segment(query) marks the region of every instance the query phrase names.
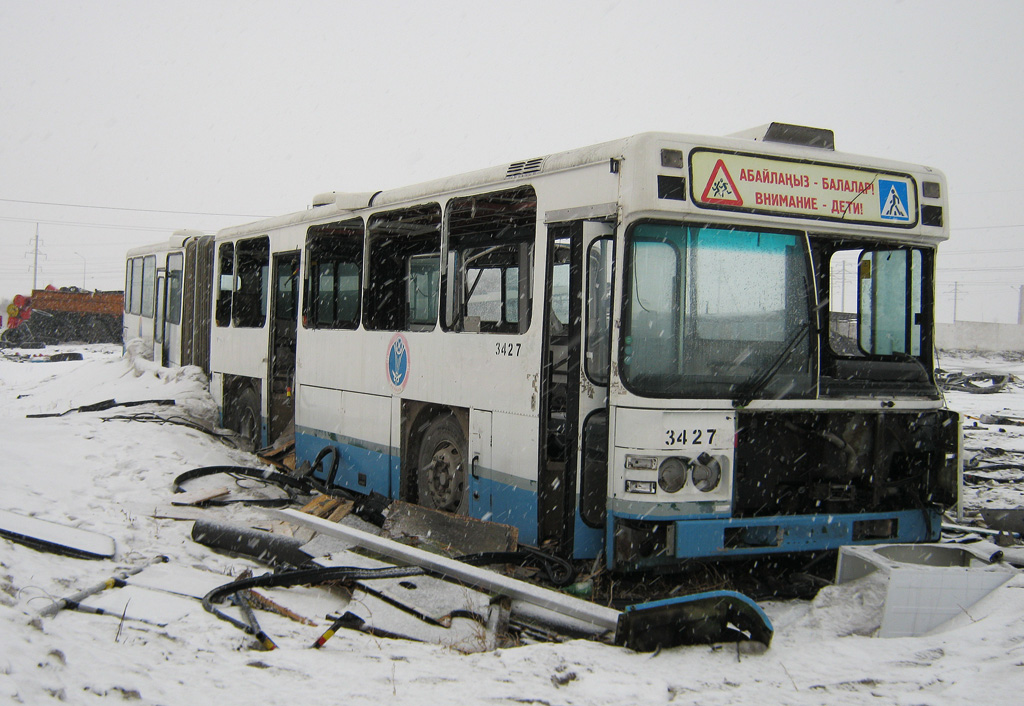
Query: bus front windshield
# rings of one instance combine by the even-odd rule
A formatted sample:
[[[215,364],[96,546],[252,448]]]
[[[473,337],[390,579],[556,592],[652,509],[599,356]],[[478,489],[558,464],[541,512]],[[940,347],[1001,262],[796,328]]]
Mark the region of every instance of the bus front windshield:
[[[629,233],[627,281],[620,354],[622,378],[627,388],[641,396],[740,399],[801,397],[813,394],[811,303],[812,289],[806,240],[802,233],[707,225],[639,223]]]

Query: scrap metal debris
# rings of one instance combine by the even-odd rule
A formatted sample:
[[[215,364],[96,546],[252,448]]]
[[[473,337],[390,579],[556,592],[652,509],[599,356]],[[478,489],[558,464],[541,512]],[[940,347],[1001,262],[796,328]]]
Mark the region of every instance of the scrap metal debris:
[[[1000,392],[1011,382],[1012,376],[1008,374],[981,372],[970,373],[960,372],[952,372],[936,369],[936,381],[941,389],[961,391],[978,394],[989,394]]]

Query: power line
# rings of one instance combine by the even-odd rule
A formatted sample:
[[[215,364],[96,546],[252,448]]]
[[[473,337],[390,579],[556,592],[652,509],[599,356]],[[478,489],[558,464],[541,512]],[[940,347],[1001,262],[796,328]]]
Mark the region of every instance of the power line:
[[[1024,224],[1009,224],[1007,225],[979,226],[969,227],[951,227],[951,231],[967,231],[988,230],[999,229],[1020,228],[1024,227]]]
[[[107,229],[163,232],[167,232],[172,229],[165,227],[139,226],[78,222],[55,220],[48,220],[32,218],[21,218],[0,216],[0,221],[37,223],[41,224],[62,226],[77,227],[103,228]]]
[[[80,208],[90,209],[150,213],[185,215],[218,216],[248,218],[267,218],[267,216],[251,214],[219,213],[153,209],[107,206],[101,206],[67,203],[24,200],[0,198],[0,202],[25,204]]]

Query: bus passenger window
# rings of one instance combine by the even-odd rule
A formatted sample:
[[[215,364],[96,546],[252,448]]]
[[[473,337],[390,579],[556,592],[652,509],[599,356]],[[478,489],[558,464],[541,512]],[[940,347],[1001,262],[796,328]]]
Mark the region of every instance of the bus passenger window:
[[[181,324],[183,281],[183,256],[180,252],[167,256],[167,311],[166,318],[168,324]]]
[[[236,279],[237,285],[232,297],[232,322],[235,327],[259,328],[265,325],[267,310],[267,297],[269,262],[269,238],[266,236],[238,241],[236,260],[237,275]]]
[[[441,210],[438,204],[427,204],[410,208],[376,214],[369,220],[367,241],[369,249],[364,320],[364,326],[369,330],[418,331],[432,330],[436,324],[439,294],[440,244]]]
[[[308,270],[306,275],[303,319],[305,328],[327,328],[356,329],[359,323],[363,252],[363,236],[364,232],[362,219],[356,218],[348,221],[312,226],[307,233],[307,254]]]
[[[233,243],[227,242],[220,245],[218,259],[219,265],[218,292],[216,302],[216,326],[221,327],[229,326],[231,322],[232,296],[235,288],[234,269],[234,248]]]
[[[153,318],[155,310],[156,256],[148,256],[143,259],[142,265],[142,271],[141,316],[148,318]]]
[[[125,313],[131,313],[131,296],[132,272],[134,259],[129,258],[126,263],[126,272],[123,303]]]
[[[127,311],[132,314],[137,316],[141,314],[142,288],[142,266],[143,258],[137,257],[130,261],[131,266],[130,271],[131,280],[129,291],[126,292],[126,302],[129,302]]]
[[[516,189],[453,199],[447,206],[449,235],[445,274],[443,326],[450,332],[523,333],[529,328],[532,306],[531,295],[534,245],[536,229],[536,194],[531,186]]]
[[[612,278],[612,267],[614,242],[610,237],[593,241],[589,250],[587,268],[585,370],[588,377],[597,384],[608,385],[610,358],[610,349]]]

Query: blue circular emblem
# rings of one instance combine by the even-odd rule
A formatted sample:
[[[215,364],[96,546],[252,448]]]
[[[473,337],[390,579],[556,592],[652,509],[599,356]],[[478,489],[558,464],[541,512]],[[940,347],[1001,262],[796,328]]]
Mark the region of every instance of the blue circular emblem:
[[[403,334],[396,334],[392,339],[389,347],[387,359],[387,369],[389,381],[393,389],[397,392],[401,392],[404,388],[408,379],[410,366],[408,344]]]

